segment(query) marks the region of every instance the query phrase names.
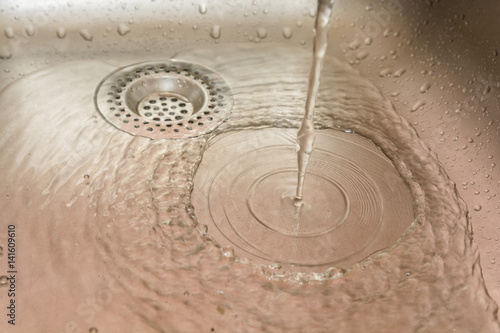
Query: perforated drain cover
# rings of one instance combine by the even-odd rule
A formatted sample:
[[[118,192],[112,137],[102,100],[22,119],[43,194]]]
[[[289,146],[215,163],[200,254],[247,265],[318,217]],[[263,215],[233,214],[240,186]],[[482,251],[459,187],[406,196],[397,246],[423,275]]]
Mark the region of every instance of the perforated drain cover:
[[[95,96],[95,102],[98,109],[109,122],[118,128],[131,134],[154,138],[185,138],[197,136],[211,132],[227,119],[232,110],[233,102],[232,95],[229,87],[220,75],[200,65],[176,60],[141,63],[116,70],[104,79],[97,88]]]

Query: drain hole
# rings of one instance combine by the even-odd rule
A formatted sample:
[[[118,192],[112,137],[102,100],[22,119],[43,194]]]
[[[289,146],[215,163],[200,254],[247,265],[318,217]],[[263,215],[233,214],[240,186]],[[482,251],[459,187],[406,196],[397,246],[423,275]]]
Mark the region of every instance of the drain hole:
[[[171,60],[160,63],[142,63],[119,69],[104,79],[96,92],[96,99],[99,110],[106,119],[117,127],[134,135],[141,135],[152,138],[185,138],[207,133],[213,130],[227,118],[232,109],[232,97],[228,86],[221,77],[203,66]],[[219,114],[215,111],[216,103],[223,98],[228,101]],[[130,125],[130,119],[134,120]]]
[[[199,110],[195,110],[195,105],[189,101],[189,99],[176,93],[162,92],[156,92],[144,97],[138,102],[137,109],[140,116],[152,121],[161,122],[182,121],[186,116],[190,116]],[[160,104],[165,107],[161,108],[154,106],[159,101],[164,101]],[[164,118],[163,121],[161,117],[165,115],[166,113],[173,118]],[[183,107],[183,109],[179,111],[179,107]],[[142,111],[147,110],[147,113]]]

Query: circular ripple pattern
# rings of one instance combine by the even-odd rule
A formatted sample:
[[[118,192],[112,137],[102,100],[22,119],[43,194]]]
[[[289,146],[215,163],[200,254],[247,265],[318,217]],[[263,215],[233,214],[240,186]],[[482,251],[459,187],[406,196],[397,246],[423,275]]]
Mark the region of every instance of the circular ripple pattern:
[[[132,134],[155,138],[187,138],[209,133],[219,126],[230,114],[233,103],[232,95],[229,86],[218,74],[200,65],[175,60],[142,63],[122,68],[112,73],[101,82],[95,94],[95,104],[103,116],[116,127]]]
[[[296,208],[293,203],[297,180],[297,159],[294,147],[296,131],[275,129],[238,132],[221,135],[213,139],[205,153],[194,180],[193,202],[198,222],[208,225],[208,234],[222,246],[232,246],[237,255],[265,263],[269,262],[293,265],[303,269],[309,267],[315,270],[324,266],[348,266],[396,242],[414,219],[410,192],[388,159],[370,142],[355,134],[330,130],[317,133],[316,148],[311,157],[307,172],[304,190],[304,205]]]

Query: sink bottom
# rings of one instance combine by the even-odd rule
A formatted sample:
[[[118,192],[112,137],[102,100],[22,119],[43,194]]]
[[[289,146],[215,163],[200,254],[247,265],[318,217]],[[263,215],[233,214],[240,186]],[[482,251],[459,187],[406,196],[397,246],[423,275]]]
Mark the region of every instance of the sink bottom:
[[[196,220],[198,212],[192,205],[193,175],[210,140],[231,131],[242,131],[248,127],[289,129],[298,127],[303,110],[310,56],[309,52],[272,45],[258,46],[254,44],[187,51],[177,55],[178,59],[204,64],[224,77],[233,91],[234,107],[229,119],[209,135],[180,140],[152,139],[120,131],[106,121],[95,108],[93,94],[104,73],[109,73],[117,68],[98,62],[72,62],[38,71],[14,83],[1,92],[0,101],[5,117],[1,124],[1,188],[1,219],[17,226],[20,251],[36,254],[19,262],[26,275],[20,280],[18,300],[24,314],[20,325],[24,331],[63,331],[72,328],[87,331],[94,326],[100,331],[222,331],[228,327],[237,332],[258,331],[324,331],[333,327],[346,332],[375,331],[394,332],[423,330],[428,331],[497,332],[496,307],[484,288],[464,204],[433,154],[372,84],[347,65],[334,58],[327,58],[318,101],[318,127],[353,132],[368,139],[378,146],[407,184],[412,200],[415,220],[394,245],[344,268],[335,267],[321,272],[298,273],[281,266],[253,263],[220,247]],[[324,229],[306,231],[316,234]]]

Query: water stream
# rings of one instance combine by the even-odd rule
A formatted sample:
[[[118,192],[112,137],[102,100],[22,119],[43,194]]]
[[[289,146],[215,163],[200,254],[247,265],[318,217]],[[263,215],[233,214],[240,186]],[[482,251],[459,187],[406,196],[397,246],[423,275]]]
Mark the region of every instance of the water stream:
[[[324,57],[326,53],[328,41],[328,27],[332,12],[333,0],[327,0],[323,1],[318,1],[317,12],[315,23],[315,32],[313,46],[313,58],[309,75],[308,90],[306,101],[305,113],[299,129],[297,137],[298,147],[297,153],[298,163],[298,178],[296,194],[294,204],[298,207],[303,206],[303,189],[307,165],[314,147],[315,136],[314,135],[314,111],[320,80]]]

